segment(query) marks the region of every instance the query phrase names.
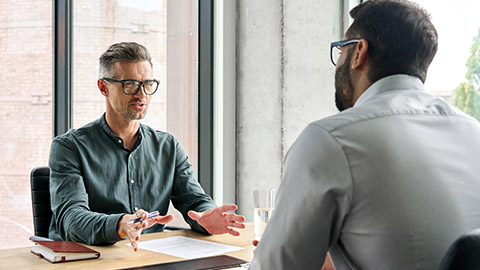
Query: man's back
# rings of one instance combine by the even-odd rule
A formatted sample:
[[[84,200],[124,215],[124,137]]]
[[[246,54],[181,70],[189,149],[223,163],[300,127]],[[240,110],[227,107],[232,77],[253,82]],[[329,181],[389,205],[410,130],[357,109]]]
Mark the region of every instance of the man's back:
[[[449,246],[458,236],[480,225],[480,165],[479,155],[480,151],[480,128],[476,121],[456,112],[445,106],[440,100],[431,98],[423,91],[415,90],[397,90],[412,92],[402,94],[385,92],[368,101],[368,104],[358,103],[351,112],[366,118],[332,131],[332,135],[336,136],[343,147],[350,163],[353,186],[352,206],[342,228],[340,240],[344,247],[342,251],[359,260],[355,264],[359,266],[374,266],[378,269],[392,269],[392,266],[413,266],[431,268],[432,264],[438,264]],[[332,255],[334,258],[342,248],[336,248]]]
[[[302,256],[312,256],[324,253],[328,248],[337,269],[436,269],[450,244],[463,233],[480,226],[480,170],[478,154],[480,150],[480,126],[477,121],[451,108],[442,101],[427,94],[419,80],[409,76],[399,75],[389,77],[378,82],[362,95],[353,108],[334,116],[313,123],[304,131],[290,151],[286,159],[285,174],[272,222],[285,223],[282,230],[277,226],[265,234],[259,247],[260,258],[265,250],[277,249],[283,255],[277,261],[285,270],[291,262],[297,269],[303,265]],[[276,241],[268,238],[291,233],[287,241]],[[299,230],[299,234],[292,233],[293,220]],[[286,191],[296,190],[295,198]],[[311,247],[304,250],[300,247]]]

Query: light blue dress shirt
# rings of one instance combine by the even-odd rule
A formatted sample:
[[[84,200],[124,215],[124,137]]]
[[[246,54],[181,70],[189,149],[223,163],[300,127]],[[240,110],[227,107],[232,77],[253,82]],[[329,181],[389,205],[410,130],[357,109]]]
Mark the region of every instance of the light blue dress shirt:
[[[477,121],[426,92],[420,79],[405,75],[393,75],[377,81],[359,97],[355,106],[338,114],[312,123],[303,131],[286,156],[283,180],[280,186],[275,211],[256,250],[251,269],[320,269],[328,250],[337,269],[437,269],[450,244],[463,233],[480,227],[480,126]]]

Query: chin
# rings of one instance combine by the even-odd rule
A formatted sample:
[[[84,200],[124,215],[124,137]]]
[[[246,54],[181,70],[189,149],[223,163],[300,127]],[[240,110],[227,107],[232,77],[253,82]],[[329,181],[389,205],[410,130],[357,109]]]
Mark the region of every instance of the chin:
[[[129,113],[125,114],[125,117],[130,120],[140,120],[146,117],[146,110],[145,112],[139,113]]]
[[[145,118],[146,116],[146,112],[145,114],[141,114],[135,117],[136,120],[140,120]]]

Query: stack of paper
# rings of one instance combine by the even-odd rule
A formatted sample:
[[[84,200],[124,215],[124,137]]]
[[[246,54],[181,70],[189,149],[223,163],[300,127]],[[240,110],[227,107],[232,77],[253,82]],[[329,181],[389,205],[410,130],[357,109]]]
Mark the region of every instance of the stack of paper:
[[[201,240],[182,236],[175,236],[171,237],[139,242],[139,248],[187,259],[192,259],[212,256],[235,251],[241,250],[244,248],[214,242]]]

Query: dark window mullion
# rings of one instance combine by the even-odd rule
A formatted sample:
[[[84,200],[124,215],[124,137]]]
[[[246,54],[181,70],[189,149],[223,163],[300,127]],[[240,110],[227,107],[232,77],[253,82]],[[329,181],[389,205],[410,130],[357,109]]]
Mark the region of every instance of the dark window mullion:
[[[213,0],[199,0],[198,29],[199,48],[198,51],[199,64],[198,85],[199,110],[198,117],[198,138],[199,142],[198,151],[198,179],[207,194],[213,195],[213,13]]]
[[[54,68],[53,66],[54,74],[53,90],[54,94],[53,111],[54,115],[53,132],[54,136],[65,133],[72,125],[72,78],[73,65],[72,61],[73,19],[73,0],[53,0],[54,34]]]

